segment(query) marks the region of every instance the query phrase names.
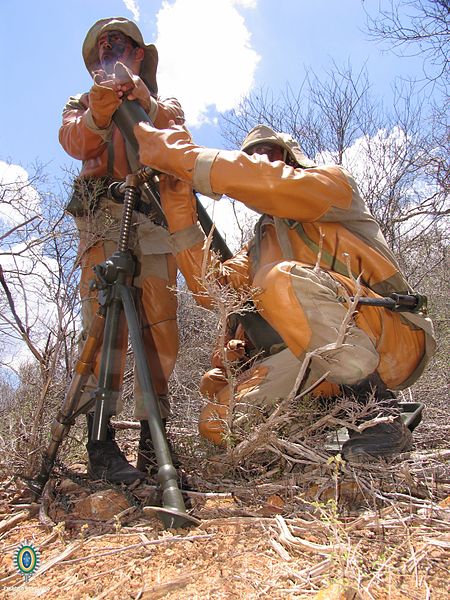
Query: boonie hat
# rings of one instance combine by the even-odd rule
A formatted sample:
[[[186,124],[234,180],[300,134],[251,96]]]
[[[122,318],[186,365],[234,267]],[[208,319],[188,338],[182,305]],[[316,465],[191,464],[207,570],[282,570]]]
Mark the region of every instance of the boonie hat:
[[[261,124],[254,127],[247,135],[242,144],[241,148],[245,153],[253,146],[266,143],[275,144],[283,148],[293,160],[301,166],[305,168],[317,166],[315,162],[311,160],[305,155],[297,141],[290,135],[286,133],[280,133],[276,132],[269,127]]]
[[[158,89],[157,87],[156,74],[158,62],[158,53],[156,47],[152,44],[146,45],[139,29],[135,23],[123,17],[103,18],[96,22],[89,30],[85,38],[82,49],[82,53],[85,64],[90,74],[101,68],[99,61],[97,42],[99,35],[107,31],[119,31],[129,37],[140,47],[144,49],[144,58],[141,67],[140,75],[150,90],[156,94]]]

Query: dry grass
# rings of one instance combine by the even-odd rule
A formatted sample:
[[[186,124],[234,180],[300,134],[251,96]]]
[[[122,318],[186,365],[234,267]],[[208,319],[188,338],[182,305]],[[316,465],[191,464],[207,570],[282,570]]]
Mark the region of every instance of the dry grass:
[[[289,442],[284,454],[278,453],[277,462],[272,455],[271,469],[247,469],[242,465],[230,470],[227,452],[218,453],[191,432],[172,429],[170,434],[195,491],[185,493],[193,513],[202,523],[190,530],[164,531],[161,522],[136,509],[105,522],[79,518],[73,496],[65,491],[56,472],[47,510],[57,527],[39,517],[37,505],[28,502],[20,482],[11,477],[2,482],[0,541],[2,549],[1,584],[5,598],[34,597],[42,590],[45,598],[153,598],[179,598],[181,594],[191,598],[309,598],[320,592],[330,594],[337,589],[366,598],[446,598],[450,541],[450,481],[448,465],[450,450],[443,448],[418,449],[392,462],[352,466],[309,446],[308,440]],[[14,551],[23,539],[30,539],[41,551],[42,565],[28,584],[15,574],[11,562]],[[293,463],[285,457],[294,447],[298,457],[302,448],[306,458]],[[134,446],[129,431],[121,432],[126,445]],[[422,446],[419,426],[415,445]],[[265,454],[256,453],[250,458],[255,461]]]
[[[361,416],[347,400],[325,408],[305,395],[293,395],[269,416],[262,411],[249,413],[247,422],[232,423],[234,443],[221,452],[197,437],[195,421],[200,405],[191,365],[203,371],[208,356],[204,344],[205,329],[210,334],[212,322],[202,319],[191,344],[189,326],[181,332],[185,345],[171,389],[179,400],[168,432],[193,489],[184,495],[192,513],[201,524],[188,530],[164,531],[162,523],[141,509],[154,497],[154,488],[145,485],[131,492],[139,504],[108,520],[86,519],[77,512],[77,499],[93,492],[88,485],[70,488],[66,476],[55,472],[40,506],[30,501],[22,482],[13,475],[28,461],[22,444],[28,426],[12,414],[10,427],[4,420],[0,448],[4,468],[0,502],[0,582],[2,597],[9,598],[143,598],[251,598],[394,598],[448,598],[450,534],[450,485],[447,413],[443,397],[442,369],[424,376],[420,384],[428,403],[428,412],[416,433],[414,450],[389,463],[375,461],[362,465],[350,465],[325,449],[325,441],[337,426],[357,427]],[[41,552],[41,567],[27,585],[14,570],[11,559],[19,544],[28,538]],[[62,449],[61,457],[69,465],[81,456],[83,430],[77,425]],[[136,450],[136,432],[127,430],[118,432],[122,447],[131,455]],[[187,314],[203,315],[184,305]]]

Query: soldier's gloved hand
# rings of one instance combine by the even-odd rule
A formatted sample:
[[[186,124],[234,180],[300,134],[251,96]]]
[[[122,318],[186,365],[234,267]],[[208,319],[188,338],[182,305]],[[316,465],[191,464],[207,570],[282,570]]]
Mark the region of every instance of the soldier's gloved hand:
[[[232,339],[227,342],[225,349],[225,359],[230,362],[235,362],[239,360],[245,356],[245,342],[241,340]]]
[[[167,221],[169,232],[174,233],[181,230],[186,229],[197,223],[197,217],[196,204],[191,185],[174,177],[169,175],[161,174],[159,178],[159,184],[161,199],[161,205]]]
[[[139,158],[141,163],[157,170],[174,176],[187,182],[192,182],[193,173],[196,159],[203,148],[194,144],[188,131],[184,128],[177,125],[173,125],[167,129],[157,129],[145,123],[139,123],[134,128],[134,132],[139,144]]]
[[[134,74],[124,63],[117,62],[114,69],[115,83],[119,98],[125,96],[130,100],[138,100],[146,113],[150,115],[157,110],[157,101],[152,97],[150,92],[143,80],[139,76]]]
[[[111,86],[111,82],[107,80],[102,80],[101,74],[99,74],[94,77],[94,83],[89,93],[89,104],[91,113],[96,126],[101,129],[107,129],[110,124],[114,113],[120,105],[121,101],[116,90]]]

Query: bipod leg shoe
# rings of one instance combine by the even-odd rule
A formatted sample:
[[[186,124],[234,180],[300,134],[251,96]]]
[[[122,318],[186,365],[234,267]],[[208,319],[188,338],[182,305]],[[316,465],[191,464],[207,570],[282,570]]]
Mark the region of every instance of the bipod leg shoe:
[[[92,440],[92,434],[94,415],[90,413],[87,414],[88,434],[88,442],[86,446],[88,454],[88,467],[87,471],[90,478],[94,480],[105,480],[111,483],[118,484],[122,483],[126,484],[130,484],[136,481],[145,479],[145,474],[134,467],[128,462],[124,454],[120,449],[115,440],[115,431],[109,422],[107,426],[107,439],[104,441],[98,441]]]
[[[138,448],[138,454],[136,468],[140,471],[147,473],[152,477],[156,476],[158,469],[154,447],[151,437],[150,428],[147,420],[142,420],[140,423],[140,438]],[[178,458],[174,452],[169,440],[167,440],[172,459],[173,465],[177,469],[181,466]],[[166,429],[167,420],[162,418],[164,429]]]
[[[145,473],[151,478],[156,478],[158,471],[158,467],[154,448],[150,432],[148,420],[140,421],[141,427],[140,441],[139,442],[137,463],[136,466],[138,470]],[[169,440],[167,440],[172,459],[172,463],[178,473],[179,487],[183,490],[189,490],[191,487],[187,476],[176,453],[175,453]],[[166,427],[166,419],[161,419],[165,429]]]

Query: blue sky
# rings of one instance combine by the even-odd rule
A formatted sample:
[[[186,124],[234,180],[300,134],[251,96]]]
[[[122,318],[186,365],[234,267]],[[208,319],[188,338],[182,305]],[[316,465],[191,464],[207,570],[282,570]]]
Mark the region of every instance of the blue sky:
[[[20,164],[27,169],[37,160],[48,165],[47,170],[53,178],[63,178],[63,166],[80,164],[68,157],[60,147],[57,138],[62,109],[69,95],[89,90],[91,82],[81,57],[81,46],[88,28],[99,18],[118,15],[137,20],[147,42],[156,42],[160,52],[159,85],[162,96],[175,96],[181,101],[188,115],[188,124],[196,141],[203,145],[224,147],[216,123],[218,113],[236,106],[241,96],[258,87],[265,86],[277,93],[288,83],[296,90],[308,67],[319,73],[331,68],[332,59],[341,65],[350,60],[355,71],[366,64],[374,93],[389,98],[391,85],[396,76],[420,75],[421,57],[407,59],[384,53],[363,31],[365,20],[364,7],[373,12],[378,6],[378,0],[265,0],[88,0],[73,2],[59,0],[0,0],[1,69],[4,75],[3,93],[0,98],[0,160]]]

